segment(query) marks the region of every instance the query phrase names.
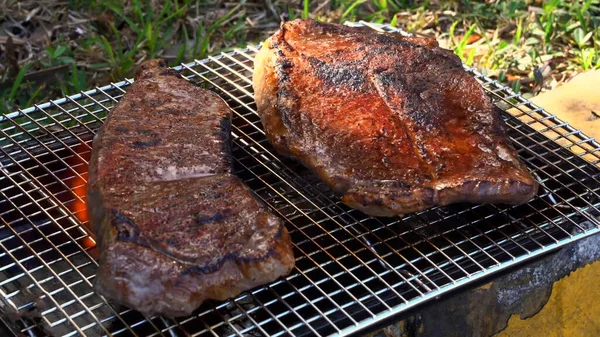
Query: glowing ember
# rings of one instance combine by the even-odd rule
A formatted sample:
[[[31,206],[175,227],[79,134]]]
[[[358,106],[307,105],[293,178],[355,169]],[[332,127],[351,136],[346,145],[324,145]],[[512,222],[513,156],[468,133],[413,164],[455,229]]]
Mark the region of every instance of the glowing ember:
[[[95,241],[92,237],[88,236],[84,238],[81,243],[82,247],[87,250],[87,249],[92,248],[96,246],[96,242]]]
[[[72,169],[79,174],[79,176],[75,175],[69,182],[70,187],[75,197],[73,203],[71,203],[71,210],[78,220],[83,224],[87,223],[88,219],[87,211],[85,202],[86,189],[87,185],[88,159],[90,155],[90,148],[85,144],[80,144],[73,149],[79,156],[74,155],[70,158],[69,163]]]

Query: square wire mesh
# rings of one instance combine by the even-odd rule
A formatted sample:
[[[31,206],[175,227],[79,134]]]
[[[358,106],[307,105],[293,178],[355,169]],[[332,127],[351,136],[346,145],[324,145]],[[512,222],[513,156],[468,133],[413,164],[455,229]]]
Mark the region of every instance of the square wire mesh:
[[[495,102],[508,111],[504,116],[512,139],[521,157],[532,170],[542,185],[538,196],[527,204],[518,206],[459,204],[435,208],[398,218],[374,218],[344,206],[328,188],[297,162],[277,156],[266,139],[255,108],[251,83],[255,46],[177,67],[185,77],[201,86],[214,90],[227,100],[234,112],[233,144],[236,172],[257,195],[285,220],[294,244],[296,267],[291,275],[225,302],[207,302],[190,317],[179,319],[147,317],[133,310],[115,305],[95,293],[92,287],[98,263],[94,240],[89,234],[85,206],[85,188],[92,138],[108,112],[123,95],[132,81],[126,80],[17,112],[0,119],[0,308],[4,322],[17,335],[89,336],[104,335],[127,336],[165,336],[344,335],[359,331],[416,305],[485,276],[599,231],[598,212],[600,186],[598,164],[600,149],[597,143],[507,88],[469,68]],[[367,25],[374,29],[402,33],[390,27],[359,22],[349,25]]]

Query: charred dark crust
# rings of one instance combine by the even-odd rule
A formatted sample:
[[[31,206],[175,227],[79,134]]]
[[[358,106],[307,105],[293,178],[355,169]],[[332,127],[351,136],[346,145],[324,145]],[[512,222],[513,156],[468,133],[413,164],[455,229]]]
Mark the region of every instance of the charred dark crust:
[[[316,29],[322,34],[338,34],[342,32],[347,32],[349,27],[340,24],[330,23],[325,23],[315,20],[306,20],[306,25],[304,29],[309,30]]]
[[[365,77],[363,73],[359,68],[358,62],[351,62],[347,63],[341,62],[330,63],[320,60],[315,57],[309,56],[308,60],[312,67],[313,73],[317,78],[324,82],[325,85],[340,86],[346,86],[351,90],[359,92],[365,84]]]
[[[151,139],[153,140],[145,141],[136,141],[131,144],[132,148],[143,149],[157,146],[162,142],[161,139]]]
[[[385,34],[376,34],[375,37],[375,41],[382,44],[392,44],[397,43],[402,40],[400,40],[397,38],[396,37]],[[419,45],[418,45],[418,47],[423,47]]]
[[[113,227],[114,225],[117,230],[117,240],[126,242],[130,242],[139,243],[140,230],[136,222],[126,216],[119,211],[114,209],[110,210]]]
[[[279,112],[280,110],[281,116],[281,121],[288,131],[292,129],[292,123],[290,119],[291,113],[292,115],[294,108],[294,104],[290,105],[289,102],[293,102],[297,99],[293,91],[288,90],[281,87],[282,82],[280,85],[280,89],[277,93],[277,108]]]
[[[279,35],[280,41],[276,44],[280,49],[277,50],[277,58],[275,64],[275,70],[277,77],[277,84],[278,88],[277,93],[276,108],[280,113],[281,120],[284,126],[288,131],[288,135],[292,129],[292,124],[291,117],[295,109],[295,106],[298,101],[295,90],[290,88],[290,72],[293,68],[293,64],[282,50],[285,49],[288,53],[293,51],[293,48],[286,42],[284,37],[285,29],[282,29]]]

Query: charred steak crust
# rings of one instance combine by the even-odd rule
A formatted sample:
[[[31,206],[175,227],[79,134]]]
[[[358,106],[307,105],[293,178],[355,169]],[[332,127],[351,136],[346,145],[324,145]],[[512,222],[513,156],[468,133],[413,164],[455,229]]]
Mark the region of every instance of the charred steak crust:
[[[253,83],[257,108],[269,141],[279,153],[295,158],[311,169],[336,192],[341,195],[343,202],[368,214],[379,216],[394,216],[418,211],[434,206],[462,202],[519,204],[528,201],[537,193],[538,184],[518,156],[507,135],[499,110],[491,101],[477,81],[464,70],[459,58],[450,51],[439,47],[434,39],[379,33],[369,28],[358,28],[301,19],[284,23],[280,30],[265,42],[255,59]]]
[[[209,91],[196,87],[170,70],[162,60],[152,60],[143,64],[129,90],[111,113],[93,141],[87,197],[90,220],[100,251],[100,263],[95,285],[97,292],[117,302],[150,315],[180,316],[189,315],[206,299],[223,300],[289,273],[295,264],[290,237],[281,219],[270,212],[232,172],[230,139],[231,135],[230,109],[220,97]]]

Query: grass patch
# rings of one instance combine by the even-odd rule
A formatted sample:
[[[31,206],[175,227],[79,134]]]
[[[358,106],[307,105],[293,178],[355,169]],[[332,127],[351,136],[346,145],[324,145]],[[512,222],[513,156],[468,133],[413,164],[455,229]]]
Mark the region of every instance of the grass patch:
[[[308,17],[328,22],[365,21],[381,23],[385,22],[414,33],[435,37],[443,47],[452,49],[464,62],[513,87],[517,91],[529,96],[551,88],[582,71],[600,68],[600,28],[600,0],[498,1],[434,0],[426,1],[398,0],[331,0],[286,2],[274,1],[246,1],[238,3],[210,0],[114,0],[100,1],[84,0],[54,1],[48,0],[24,1],[0,0],[0,114],[27,107],[36,102],[78,92],[87,88],[132,76],[137,66],[145,60],[158,57],[166,58],[171,65],[258,42],[277,30],[281,21]]]

